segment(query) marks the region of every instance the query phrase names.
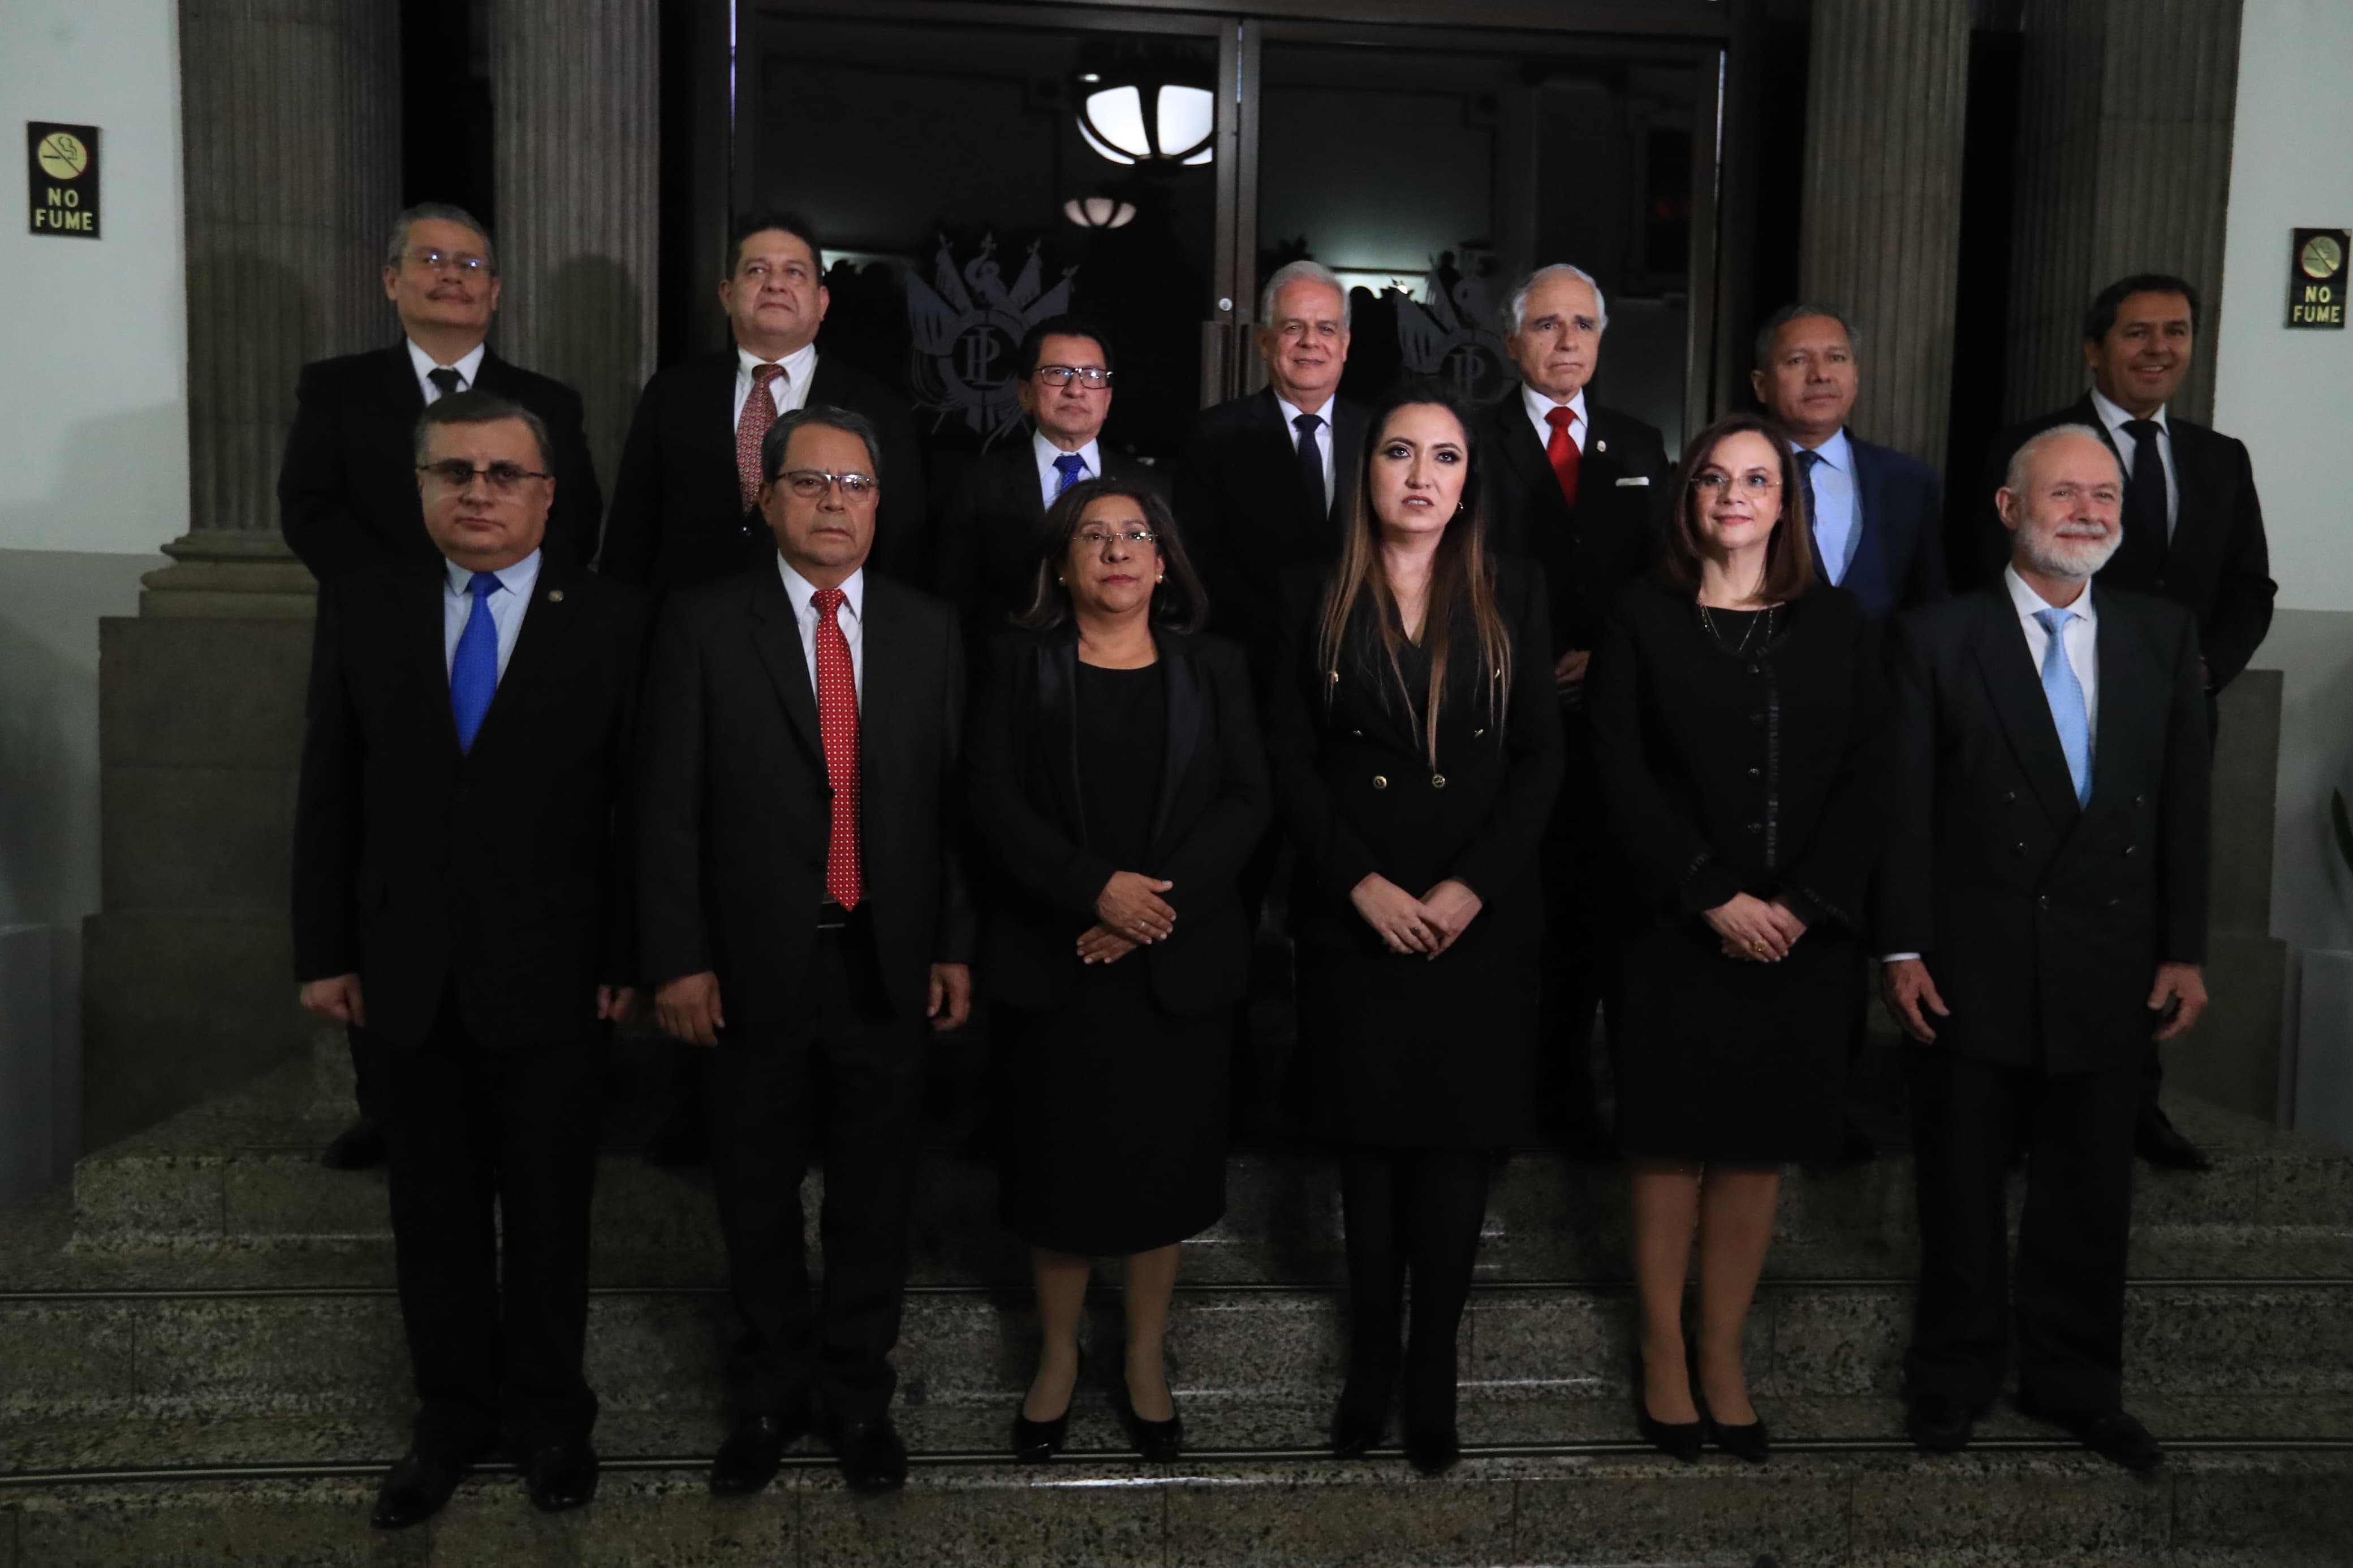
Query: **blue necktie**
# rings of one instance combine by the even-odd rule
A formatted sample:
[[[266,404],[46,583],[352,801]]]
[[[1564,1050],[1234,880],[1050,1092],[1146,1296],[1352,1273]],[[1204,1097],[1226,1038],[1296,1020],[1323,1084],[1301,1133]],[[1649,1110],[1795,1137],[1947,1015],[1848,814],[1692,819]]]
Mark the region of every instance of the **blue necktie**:
[[[1086,477],[1086,466],[1083,457],[1077,453],[1063,453],[1055,458],[1052,465],[1060,475],[1055,492],[1058,497]]]
[[[450,700],[461,751],[470,751],[494,694],[498,679],[498,631],[489,609],[489,596],[503,585],[493,573],[475,573],[469,586],[474,602],[456,647],[450,671]]]
[[[2087,804],[2092,785],[2091,742],[2085,694],[2066,654],[2062,632],[2073,613],[2069,609],[2050,608],[2035,612],[2035,619],[2047,631],[2048,640],[2041,671],[2042,684],[2074,786],[2079,805]]]

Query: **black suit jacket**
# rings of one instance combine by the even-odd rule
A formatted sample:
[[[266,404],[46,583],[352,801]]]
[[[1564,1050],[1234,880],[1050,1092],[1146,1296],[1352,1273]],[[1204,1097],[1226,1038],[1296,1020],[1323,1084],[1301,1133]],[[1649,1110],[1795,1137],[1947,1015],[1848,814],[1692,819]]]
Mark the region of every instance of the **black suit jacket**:
[[[596,985],[636,983],[625,811],[634,756],[632,728],[645,640],[641,596],[564,561],[545,557],[513,651],[470,752],[460,752],[451,709],[444,636],[444,566],[399,563],[329,580],[321,590],[299,793],[294,857],[293,929],[298,981],[358,973],[372,1034],[403,1047],[422,1045],[449,995],[470,1038],[488,1047],[516,1047],[575,1037],[594,1026]]]
[[[794,1018],[812,952],[828,852],[831,802],[812,677],[773,551],[767,562],[733,576],[672,594],[662,609],[646,680],[638,857],[644,967],[655,982],[715,970],[731,1026],[776,1026]],[[963,643],[953,611],[941,601],[869,571],[864,581],[860,699],[860,866],[884,985],[894,1009],[923,1015],[932,963],[970,961],[974,929],[961,869],[958,756],[965,696]]]
[[[1045,509],[1031,437],[1025,433],[976,461],[943,513],[936,538],[934,589],[956,606],[976,649],[985,649],[990,637],[1006,629],[1009,617],[1029,608]],[[1104,478],[1137,484],[1166,499],[1170,486],[1164,469],[1097,446]]]
[[[1944,507],[1941,480],[1931,467],[1895,449],[1862,441],[1849,432],[1860,535],[1840,587],[1852,595],[1873,619],[1948,597],[1942,533]],[[1809,533],[1818,579],[1831,582],[1819,544]]]
[[[1492,549],[1539,562],[1548,588],[1552,659],[1570,650],[1599,647],[1612,607],[1624,587],[1648,571],[1654,557],[1661,520],[1667,514],[1671,472],[1660,432],[1638,419],[1588,401],[1589,436],[1579,462],[1578,506],[1571,511],[1546,454],[1527,416],[1521,390],[1516,384],[1504,398],[1487,407],[1480,420],[1487,524]]]
[[[1562,741],[1551,671],[1543,574],[1526,563],[1504,558],[1494,563],[1496,606],[1510,627],[1513,664],[1508,706],[1494,714],[1476,669],[1474,634],[1465,620],[1451,631],[1452,668],[1432,767],[1420,719],[1405,706],[1385,657],[1370,635],[1344,653],[1336,677],[1316,658],[1316,628],[1327,571],[1303,567],[1286,577],[1285,645],[1270,688],[1268,730],[1279,797],[1300,860],[1290,925],[1299,943],[1376,953],[1386,950],[1349,900],[1363,878],[1377,872],[1418,897],[1443,879],[1459,879],[1481,897],[1483,908],[1456,944],[1459,951],[1535,945],[1544,920],[1537,853],[1562,772]],[[1407,676],[1418,710],[1423,677]]]
[[[971,825],[976,854],[987,865],[980,980],[989,998],[1031,1008],[1052,1008],[1066,1000],[1080,966],[1073,949],[1080,934],[1097,922],[1095,900],[1115,870],[1138,871],[1176,884],[1164,897],[1180,915],[1173,935],[1120,961],[1146,964],[1156,997],[1173,1014],[1193,1014],[1239,1003],[1248,990],[1251,932],[1235,882],[1271,816],[1272,799],[1243,654],[1226,639],[1154,629],[1166,687],[1168,733],[1145,864],[1117,866],[1089,847],[1081,792],[1075,633],[1067,626],[1044,633],[1008,632],[991,643],[989,672],[975,705],[968,758]]]
[[[2080,807],[2030,649],[2008,592],[2000,581],[1986,589],[1897,617],[1890,626],[1890,830],[1879,874],[1876,952],[1920,952],[1952,1016],[1931,1020],[1941,1045],[1972,1058],[2063,1075],[2141,1061],[2152,1027],[2145,1005],[2160,962],[2203,962],[2208,903],[2209,747],[2195,626],[2179,605],[2099,584],[2094,587],[2098,689],[2091,799]]]
[[[431,564],[443,559],[424,529],[414,456],[414,427],[426,405],[405,340],[388,348],[309,363],[302,369],[278,484],[281,531],[289,545],[322,584],[364,566],[398,560]],[[567,385],[514,365],[486,350],[474,387],[517,404],[537,416],[549,430],[555,485],[544,548],[549,558],[586,563],[596,554],[603,501],[584,435],[582,399]]]
[[[742,506],[737,467],[733,400],[739,362],[733,345],[660,370],[649,381],[633,416],[617,478],[600,570],[620,580],[646,584],[658,595],[772,563],[775,544],[763,516]],[[912,412],[905,402],[882,384],[820,348],[807,406],[832,405],[862,415],[875,425],[883,449],[877,456],[882,485],[870,567],[903,580],[923,579],[925,481]]]
[[[2220,690],[2243,668],[2268,633],[2277,586],[2269,574],[2267,542],[2249,454],[2242,442],[2198,424],[2168,416],[2179,506],[2168,550],[2161,554],[2122,547],[2096,577],[2099,584],[2159,595],[2189,610],[2198,626],[2200,649],[2214,689]],[[1993,504],[2012,455],[2032,436],[2060,424],[2087,425],[2115,447],[2087,394],[2070,407],[2017,426],[1996,439],[1980,485],[1978,570],[1981,580],[1997,579],[2010,552],[2010,537]]]
[[[1261,669],[1270,664],[1281,639],[1283,574],[1293,566],[1331,562],[1336,551],[1370,415],[1365,405],[1335,396],[1324,411],[1331,420],[1334,468],[1331,504],[1323,517],[1304,515],[1297,483],[1297,459],[1293,438],[1271,388],[1201,410],[1188,438],[1176,479],[1176,510],[1186,543],[1211,603],[1211,629],[1242,643]]]

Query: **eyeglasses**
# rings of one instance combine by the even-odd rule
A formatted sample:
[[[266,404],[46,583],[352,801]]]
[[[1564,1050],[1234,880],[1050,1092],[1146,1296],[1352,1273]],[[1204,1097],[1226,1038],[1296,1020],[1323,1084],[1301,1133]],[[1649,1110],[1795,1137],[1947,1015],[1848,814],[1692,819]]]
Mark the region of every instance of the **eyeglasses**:
[[[846,500],[856,502],[873,498],[879,490],[879,481],[871,476],[856,472],[835,474],[820,470],[803,469],[786,471],[778,475],[776,481],[787,487],[796,497],[812,500],[824,496],[830,488],[838,487]]]
[[[1159,536],[1155,532],[1144,530],[1135,530],[1116,531],[1089,529],[1075,535],[1076,542],[1091,551],[1100,552],[1116,543],[1135,547],[1156,544]]]
[[[1760,471],[1753,471],[1735,477],[1713,469],[1694,477],[1690,482],[1691,488],[1704,497],[1713,500],[1731,489],[1743,496],[1757,497],[1780,487],[1781,481]]]
[[[1056,364],[1040,364],[1033,374],[1042,384],[1058,389],[1069,385],[1075,377],[1087,391],[1108,389],[1113,384],[1113,372],[1099,367],[1078,367]]]
[[[489,258],[477,254],[452,252],[431,247],[418,247],[404,251],[404,260],[425,270],[437,272],[448,268],[454,268],[470,277],[488,276],[490,269]]]
[[[551,479],[551,474],[526,469],[514,463],[499,461],[480,468],[464,461],[452,459],[435,463],[416,465],[416,471],[453,490],[461,490],[470,487],[476,479],[481,479],[492,492],[502,496],[513,493],[525,480]]]

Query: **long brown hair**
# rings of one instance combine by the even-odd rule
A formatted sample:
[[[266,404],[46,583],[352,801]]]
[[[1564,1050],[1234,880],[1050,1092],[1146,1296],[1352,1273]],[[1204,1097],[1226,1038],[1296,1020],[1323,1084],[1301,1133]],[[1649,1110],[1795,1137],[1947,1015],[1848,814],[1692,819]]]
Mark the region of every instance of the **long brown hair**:
[[[1757,594],[1767,605],[1800,599],[1815,584],[1810,542],[1811,521],[1806,510],[1804,479],[1791,439],[1781,425],[1757,413],[1735,413],[1717,419],[1686,443],[1675,479],[1674,505],[1654,574],[1661,586],[1681,597],[1695,597],[1700,589],[1705,541],[1699,523],[1700,500],[1694,481],[1724,440],[1744,432],[1762,436],[1778,455],[1782,502],[1780,514],[1767,540],[1766,562]]]
[[[1456,396],[1437,383],[1423,381],[1408,385],[1381,405],[1370,423],[1354,479],[1344,534],[1320,612],[1316,652],[1320,668],[1327,672],[1326,703],[1345,655],[1369,651],[1376,638],[1408,713],[1413,706],[1399,657],[1405,641],[1396,601],[1381,562],[1379,523],[1370,501],[1372,469],[1389,423],[1400,408],[1429,405],[1447,411],[1461,428],[1467,468],[1460,514],[1446,525],[1433,560],[1419,644],[1430,657],[1423,722],[1430,758],[1436,764],[1438,729],[1450,666],[1454,619],[1467,613],[1476,641],[1470,652],[1484,677],[1492,723],[1507,705],[1512,669],[1511,635],[1495,602],[1493,570],[1486,550],[1481,458],[1472,421]]]
[[[1098,479],[1082,481],[1060,493],[1044,515],[1035,539],[1036,557],[1029,605],[1012,618],[1014,626],[1030,630],[1050,629],[1073,618],[1071,593],[1061,581],[1061,570],[1088,509],[1097,500],[1113,497],[1133,500],[1144,513],[1146,527],[1154,535],[1163,575],[1152,593],[1147,613],[1152,621],[1181,634],[1198,631],[1208,620],[1209,605],[1166,501],[1144,486],[1118,479]]]

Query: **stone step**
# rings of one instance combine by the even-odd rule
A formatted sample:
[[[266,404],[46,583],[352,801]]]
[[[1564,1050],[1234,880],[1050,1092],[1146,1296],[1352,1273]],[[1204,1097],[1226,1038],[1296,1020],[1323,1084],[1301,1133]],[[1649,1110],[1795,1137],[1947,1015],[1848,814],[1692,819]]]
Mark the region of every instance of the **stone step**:
[[[2170,1462],[2153,1479],[2134,1478],[2067,1447],[2050,1429],[1996,1416],[1975,1451],[1957,1458],[1913,1454],[1882,1423],[1857,1426],[1833,1406],[1780,1412],[1774,1462],[1752,1468],[1719,1457],[1679,1467],[1619,1437],[1552,1441],[1484,1440],[1466,1411],[1467,1460],[1444,1479],[1419,1479],[1388,1454],[1345,1465],[1319,1457],[1304,1426],[1296,1444],[1251,1441],[1208,1448],[1208,1411],[1187,1409],[1198,1451],[1175,1467],[1147,1467],[1104,1451],[1029,1470],[994,1462],[993,1444],[943,1448],[910,1419],[916,1458],[906,1490],[881,1500],[850,1497],[819,1452],[795,1458],[770,1489],[754,1499],[713,1502],[701,1468],[717,1434],[712,1426],[616,1417],[599,1425],[607,1473],[596,1505],[557,1519],[534,1514],[512,1470],[491,1466],[467,1483],[441,1518],[396,1538],[371,1535],[364,1521],[381,1467],[401,1444],[395,1421],[331,1432],[306,1426],[149,1428],[94,1439],[68,1465],[0,1474],[0,1568],[164,1568],[234,1563],[248,1568],[344,1563],[552,1565],[938,1568],[1065,1563],[1098,1568],[1418,1568],[1421,1565],[1662,1563],[1818,1568],[1917,1568],[1920,1564],[2031,1563],[2062,1568],[2208,1568],[2222,1563],[2295,1568],[2341,1563],[2353,1526],[2353,1452],[2329,1437],[2284,1444],[2234,1436],[2176,1436]]]

